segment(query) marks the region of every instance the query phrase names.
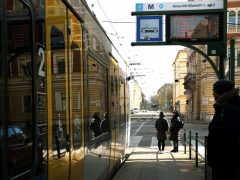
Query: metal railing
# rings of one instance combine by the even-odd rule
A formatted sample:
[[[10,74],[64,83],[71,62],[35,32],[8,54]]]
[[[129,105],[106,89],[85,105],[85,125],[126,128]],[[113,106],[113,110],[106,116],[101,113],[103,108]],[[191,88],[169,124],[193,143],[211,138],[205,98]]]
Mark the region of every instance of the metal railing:
[[[187,147],[188,145],[189,153],[189,159],[192,159],[192,151],[196,152],[195,153],[195,166],[198,167],[199,167],[199,158],[201,158],[204,162],[204,167],[205,179],[207,179],[207,148],[206,150],[207,144],[207,136],[201,136],[202,138],[204,137],[204,140],[199,139],[198,133],[196,131],[195,136],[193,136],[191,131],[188,131],[188,142],[187,139],[187,131],[188,130],[184,129],[183,140],[184,138],[184,152],[186,155],[187,151]],[[199,143],[200,141],[202,145],[203,143],[204,152],[203,154],[199,152]],[[195,140],[194,142],[196,142],[193,145],[192,141]]]

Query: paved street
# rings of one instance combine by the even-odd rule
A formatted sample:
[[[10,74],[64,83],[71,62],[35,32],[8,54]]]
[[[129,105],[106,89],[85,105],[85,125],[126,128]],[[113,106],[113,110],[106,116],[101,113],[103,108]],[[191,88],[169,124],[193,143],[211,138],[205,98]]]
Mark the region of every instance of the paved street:
[[[126,179],[137,180],[153,179],[160,180],[203,180],[205,175],[203,160],[199,160],[199,167],[195,167],[194,152],[192,159],[189,159],[189,148],[186,148],[188,153],[184,154],[184,146],[183,135],[185,130],[183,129],[180,130],[179,153],[171,153],[172,147],[171,141],[166,140],[166,146],[165,151],[163,154],[158,151],[156,134],[155,125],[155,121],[158,117],[158,113],[152,112],[147,113],[139,113],[132,115],[130,145],[128,150],[130,155],[124,164],[118,172],[114,178],[114,180]],[[208,123],[185,123],[184,127],[186,130],[186,134],[188,138],[189,130],[191,130],[193,135],[197,132],[199,133],[199,138],[205,139],[203,137],[207,135],[207,131]],[[204,154],[204,146],[199,142],[199,151]],[[192,145],[194,146],[196,140],[192,139]],[[170,116],[165,118],[170,122],[171,118]]]
[[[130,145],[131,147],[144,146],[148,147],[150,146],[154,146],[155,148],[157,142],[156,138],[155,121],[157,117],[158,119],[158,113],[154,112],[148,112],[146,113],[139,113],[132,115],[131,132],[131,136]],[[193,137],[197,133],[198,133],[199,141],[204,141],[204,136],[207,136],[208,132],[208,122],[194,121],[193,123],[189,122],[185,122],[184,127],[185,128],[181,129],[179,135],[180,135],[180,139],[182,142],[183,138],[184,129],[186,129],[187,140],[188,142],[188,138],[189,132],[190,130]],[[170,128],[170,122],[171,118],[172,117],[168,116],[164,118],[168,121]]]

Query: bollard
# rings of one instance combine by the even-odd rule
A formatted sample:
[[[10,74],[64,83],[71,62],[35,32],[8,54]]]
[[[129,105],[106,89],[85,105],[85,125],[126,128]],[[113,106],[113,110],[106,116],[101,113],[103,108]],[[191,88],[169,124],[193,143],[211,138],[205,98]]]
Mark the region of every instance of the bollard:
[[[184,129],[184,154],[186,154],[186,148],[187,144],[186,139],[186,129]]]
[[[191,159],[191,131],[189,131],[189,159]]]
[[[198,133],[195,133],[195,149],[196,147],[195,152],[195,164],[197,168],[198,166]]]
[[[207,136],[205,136],[204,145],[204,149],[205,149],[204,153],[205,167],[205,179],[207,179]]]

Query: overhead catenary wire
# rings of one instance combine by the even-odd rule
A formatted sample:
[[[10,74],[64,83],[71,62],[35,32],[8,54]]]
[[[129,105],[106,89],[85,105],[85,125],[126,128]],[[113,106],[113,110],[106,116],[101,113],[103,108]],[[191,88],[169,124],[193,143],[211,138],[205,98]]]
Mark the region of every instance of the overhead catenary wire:
[[[125,21],[127,22],[119,21],[103,21],[101,22],[114,23],[119,23],[123,24],[127,23],[126,24],[130,23],[137,24],[134,22],[129,22]]]
[[[122,45],[122,44],[119,37],[117,32],[113,26],[105,11],[101,5],[98,0],[96,0],[99,6],[106,17],[110,24],[110,25],[115,33],[116,33],[116,36],[120,45],[121,47]]]

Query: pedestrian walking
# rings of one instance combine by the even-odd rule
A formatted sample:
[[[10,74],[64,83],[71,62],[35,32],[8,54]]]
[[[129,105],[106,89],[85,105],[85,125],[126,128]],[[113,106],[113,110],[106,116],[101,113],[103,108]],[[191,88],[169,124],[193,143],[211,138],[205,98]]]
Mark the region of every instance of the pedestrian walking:
[[[168,124],[166,120],[164,118],[165,116],[163,112],[160,112],[159,117],[155,122],[155,127],[157,131],[158,146],[160,153],[164,153],[165,146],[165,142],[167,138],[167,134],[166,134],[168,130]]]
[[[181,127],[180,126],[180,120],[179,113],[177,111],[173,111],[173,115],[171,121],[170,131],[170,135],[169,140],[172,140],[173,142],[173,150],[170,152],[178,152],[178,133]]]
[[[220,80],[215,82],[213,86],[213,94],[215,101],[214,107],[215,111],[214,117],[209,125],[209,132],[207,142],[207,163],[212,169],[213,180],[240,180],[240,104],[239,89],[234,87],[234,83],[228,80]]]

